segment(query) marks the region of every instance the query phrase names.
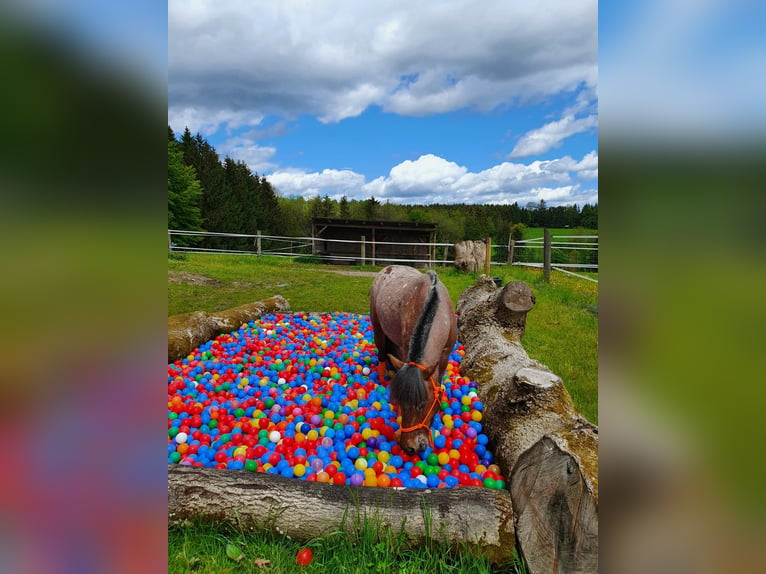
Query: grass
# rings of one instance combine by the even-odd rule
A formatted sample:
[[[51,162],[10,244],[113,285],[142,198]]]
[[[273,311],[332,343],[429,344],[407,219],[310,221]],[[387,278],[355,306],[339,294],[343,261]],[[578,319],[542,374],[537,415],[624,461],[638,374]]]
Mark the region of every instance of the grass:
[[[168,572],[201,574],[274,572],[303,574],[337,572],[366,574],[395,572],[400,573],[433,574],[451,572],[486,574],[521,573],[526,571],[522,561],[516,558],[504,565],[493,565],[486,559],[473,556],[465,550],[431,542],[416,546],[408,544],[402,533],[383,528],[374,521],[369,520],[352,528],[345,527],[304,544],[271,532],[248,532],[227,524],[213,524],[200,522],[183,527],[170,527],[168,537]],[[298,551],[307,546],[313,551],[312,562],[306,566],[298,566],[295,559]]]
[[[171,271],[194,273],[217,280],[218,285],[169,283],[168,310],[170,315],[200,310],[217,311],[281,294],[289,301],[292,310],[299,311],[369,313],[369,291],[372,277],[339,275],[334,271],[378,271],[379,267],[328,266],[299,263],[286,258],[214,254],[188,254],[182,259],[169,257],[168,266]],[[598,295],[597,284],[553,271],[550,284],[543,281],[542,270],[522,267],[492,266],[492,276],[502,278],[504,284],[515,279],[528,283],[536,295],[537,303],[528,316],[527,329],[523,344],[529,355],[547,366],[562,378],[577,407],[588,420],[598,424],[597,381],[597,351]],[[458,273],[453,267],[437,269],[455,304],[463,291],[475,283],[478,273]]]
[[[169,529],[168,571],[182,573],[315,572],[406,573],[475,572],[479,573],[526,572],[519,560],[495,568],[484,559],[471,557],[469,553],[433,544],[411,547],[404,545],[399,535],[366,523],[349,531],[336,532],[303,544],[270,532],[245,532],[231,526],[201,523]],[[272,257],[192,253],[168,256],[169,271],[192,273],[215,279],[215,284],[168,283],[168,312],[174,314],[199,310],[216,311],[282,294],[296,311],[369,313],[370,276],[340,276],[336,271],[379,271],[379,267],[334,267]],[[542,270],[521,267],[493,266],[491,274],[506,282],[516,280],[528,283],[536,296],[536,305],[529,314],[523,344],[529,355],[546,365],[563,379],[577,407],[588,420],[598,424],[597,353],[598,293],[596,284],[553,271],[550,284],[543,281]],[[478,274],[460,273],[450,267],[436,270],[447,288],[454,304],[465,289],[475,284]],[[314,559],[310,565],[300,568],[294,560],[298,550],[306,545],[314,551]],[[242,552],[243,558],[238,561],[227,556],[226,548],[231,543]],[[254,561],[259,558],[270,561],[261,569]]]

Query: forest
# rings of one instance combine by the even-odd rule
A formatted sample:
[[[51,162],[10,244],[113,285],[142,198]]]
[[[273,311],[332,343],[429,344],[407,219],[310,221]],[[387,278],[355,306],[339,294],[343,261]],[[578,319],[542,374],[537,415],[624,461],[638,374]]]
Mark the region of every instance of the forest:
[[[193,136],[187,127],[179,138],[168,125],[168,229],[234,233],[305,237],[311,235],[311,218],[324,217],[437,223],[437,242],[454,243],[464,240],[492,237],[504,243],[512,232],[518,240],[526,227],[575,228],[598,229],[598,205],[585,204],[581,208],[576,205],[549,207],[544,200],[520,206],[516,203],[508,205],[490,204],[449,204],[405,205],[382,202],[373,196],[363,200],[349,199],[344,196],[337,200],[326,195],[309,198],[281,196],[264,175],[252,172],[245,162],[226,157],[222,159],[212,145],[198,133]],[[220,246],[225,240],[221,238],[205,238],[210,247]],[[193,237],[181,237],[179,243],[191,244],[200,240]]]

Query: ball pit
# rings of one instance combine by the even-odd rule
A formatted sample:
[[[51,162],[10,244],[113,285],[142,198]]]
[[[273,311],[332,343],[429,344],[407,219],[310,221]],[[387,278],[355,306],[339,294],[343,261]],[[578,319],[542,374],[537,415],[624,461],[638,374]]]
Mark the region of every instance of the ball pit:
[[[441,383],[446,391],[432,425],[433,446],[411,456],[403,452],[396,441],[400,421],[388,402],[388,381],[380,382],[377,373],[377,356],[369,316],[344,313],[317,314],[270,314],[204,344],[186,357],[168,365],[168,462],[174,464],[269,473],[306,481],[361,486],[427,488],[470,486],[503,489],[507,486],[487,447],[488,439],[482,431],[483,404],[476,393],[476,383],[460,375],[463,346],[457,341]]]

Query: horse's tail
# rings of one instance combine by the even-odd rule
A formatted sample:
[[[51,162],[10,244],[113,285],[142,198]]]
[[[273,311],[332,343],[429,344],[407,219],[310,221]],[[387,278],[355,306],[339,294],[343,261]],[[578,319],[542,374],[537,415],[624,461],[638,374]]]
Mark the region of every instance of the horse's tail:
[[[421,362],[424,349],[429,336],[431,326],[435,317],[437,309],[439,305],[439,294],[437,289],[438,277],[434,271],[429,270],[426,274],[430,280],[429,290],[424,302],[423,309],[413,332],[410,344],[410,360],[416,362]]]

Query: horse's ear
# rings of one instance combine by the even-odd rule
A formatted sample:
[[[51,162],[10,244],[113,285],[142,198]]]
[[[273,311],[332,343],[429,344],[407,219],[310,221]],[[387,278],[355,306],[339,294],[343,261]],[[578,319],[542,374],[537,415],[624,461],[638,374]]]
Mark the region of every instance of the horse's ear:
[[[424,380],[427,380],[433,374],[436,369],[436,365],[427,366],[422,370],[422,375]]]
[[[405,364],[397,358],[391,354],[388,354],[388,357],[391,363],[394,367],[397,370],[401,369],[401,367]]]

